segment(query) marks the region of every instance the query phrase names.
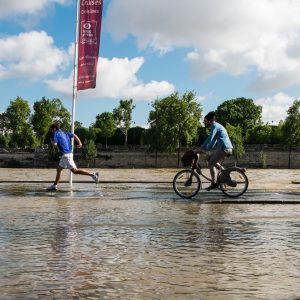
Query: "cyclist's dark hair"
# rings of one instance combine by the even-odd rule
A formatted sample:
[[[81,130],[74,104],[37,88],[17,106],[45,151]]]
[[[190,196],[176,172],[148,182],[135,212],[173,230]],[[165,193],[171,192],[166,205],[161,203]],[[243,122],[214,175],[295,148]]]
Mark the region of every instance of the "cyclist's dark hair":
[[[215,120],[216,113],[213,111],[209,112],[205,117],[205,119],[207,119],[209,121]]]

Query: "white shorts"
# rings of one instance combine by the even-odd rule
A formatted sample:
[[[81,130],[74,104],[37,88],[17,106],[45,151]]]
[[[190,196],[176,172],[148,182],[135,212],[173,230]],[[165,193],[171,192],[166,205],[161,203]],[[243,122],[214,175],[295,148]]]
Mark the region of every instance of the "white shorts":
[[[60,167],[66,169],[76,169],[77,167],[73,159],[73,154],[71,153],[67,153],[69,154],[65,154],[60,158],[59,165]]]

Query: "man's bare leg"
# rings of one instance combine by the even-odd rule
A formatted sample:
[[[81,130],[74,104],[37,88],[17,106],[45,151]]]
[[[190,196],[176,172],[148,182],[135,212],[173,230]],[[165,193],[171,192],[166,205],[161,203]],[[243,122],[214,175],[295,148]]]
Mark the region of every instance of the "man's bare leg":
[[[73,168],[72,170],[71,168],[72,173],[77,174],[85,175],[87,176],[91,176],[92,178],[95,182],[97,185],[99,182],[99,174],[98,172],[94,173],[91,173],[82,169]]]
[[[81,169],[77,169],[73,168],[72,170],[71,168],[72,173],[77,174],[85,175],[87,176],[91,176],[91,178],[94,174],[87,171]]]
[[[56,177],[54,184],[57,185],[60,180],[63,169],[63,167],[62,169],[59,165],[57,168],[57,172]]]

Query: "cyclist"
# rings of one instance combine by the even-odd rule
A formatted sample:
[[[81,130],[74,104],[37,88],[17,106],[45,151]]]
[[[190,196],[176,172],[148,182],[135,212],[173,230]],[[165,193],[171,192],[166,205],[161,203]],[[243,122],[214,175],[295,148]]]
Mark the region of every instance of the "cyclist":
[[[233,148],[232,144],[229,137],[226,129],[222,125],[215,121],[216,117],[216,113],[214,111],[210,111],[204,118],[204,123],[205,127],[210,128],[210,132],[209,135],[201,146],[192,149],[198,153],[202,153],[209,150],[213,150],[211,154],[208,159],[208,164],[210,171],[212,181],[211,185],[206,189],[209,190],[218,188],[219,184],[217,181],[217,170],[222,162],[226,156],[230,156],[232,154]]]

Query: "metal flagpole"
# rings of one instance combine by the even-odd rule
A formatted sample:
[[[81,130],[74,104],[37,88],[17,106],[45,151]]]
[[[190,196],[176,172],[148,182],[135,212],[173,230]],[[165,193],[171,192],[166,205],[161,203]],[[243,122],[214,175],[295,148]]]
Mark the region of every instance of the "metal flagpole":
[[[79,25],[79,20],[78,22],[79,16],[79,10],[80,6],[79,4],[80,0],[76,0],[76,24],[75,37],[74,58],[74,62],[73,83],[73,91],[72,110],[71,131],[74,135],[75,127],[74,129],[75,119],[75,112],[77,96],[77,82],[78,62],[78,45]],[[70,187],[72,187],[72,173],[70,170],[69,181]],[[72,154],[74,151],[74,137],[72,140]]]

